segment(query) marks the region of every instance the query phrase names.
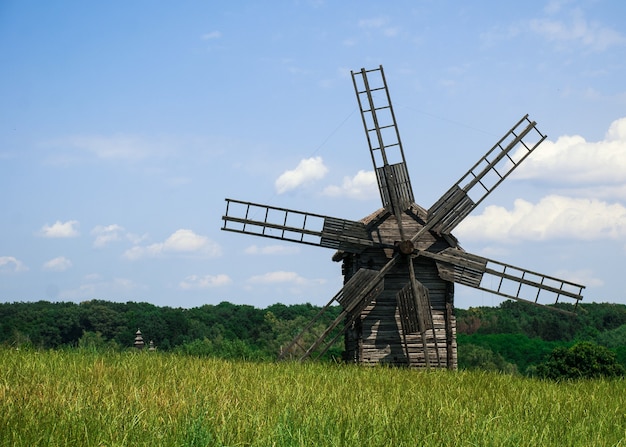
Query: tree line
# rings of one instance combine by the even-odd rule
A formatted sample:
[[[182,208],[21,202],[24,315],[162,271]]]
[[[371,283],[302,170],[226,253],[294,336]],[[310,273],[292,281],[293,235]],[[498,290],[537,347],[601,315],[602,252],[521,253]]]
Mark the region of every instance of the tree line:
[[[603,303],[579,304],[577,308],[567,304],[557,306],[575,315],[565,315],[543,307],[516,301],[506,301],[497,307],[480,307],[456,310],[459,351],[459,365],[467,369],[476,368],[550,377],[554,371],[546,371],[546,365],[553,365],[552,369],[569,369],[563,363],[567,361],[578,363],[585,361],[584,355],[595,354],[594,362],[609,362],[620,366],[616,368],[608,367],[609,375],[619,375],[626,364],[626,305]],[[563,372],[563,376],[575,376],[576,372]],[[583,358],[576,357],[582,352]]]
[[[29,346],[46,349],[73,347],[120,350],[132,347],[137,329],[141,330],[146,344],[152,340],[158,350],[227,358],[274,359],[279,352],[321,309],[310,304],[287,305],[275,304],[263,309],[248,305],[237,305],[227,302],[187,309],[134,302],[119,303],[93,299],[81,303],[47,301],[0,303],[0,344],[7,346]],[[531,375],[536,374],[556,350],[564,360],[565,351],[582,342],[607,350],[621,366],[626,366],[626,305],[602,303],[579,304],[575,316],[564,315],[542,307],[514,301],[507,301],[496,307],[479,307],[467,309],[456,309],[459,368],[489,369]],[[339,315],[340,307],[328,311],[319,325],[324,327]],[[329,358],[341,358],[342,344],[341,339],[328,353]],[[574,310],[567,305],[562,305],[565,310]]]
[[[129,302],[123,303],[100,300],[92,300],[79,303],[47,301],[0,303],[0,344],[12,346],[29,346],[45,349],[65,347],[93,346],[114,349],[122,349],[133,346],[136,331],[140,329],[145,342],[152,341],[158,349],[163,351],[180,350],[191,353],[195,352],[220,354],[220,347],[227,351],[236,345],[240,353],[244,352],[254,358],[274,358],[281,347],[297,335],[302,327],[319,312],[320,308],[309,304],[287,305],[275,304],[263,309],[248,305],[237,305],[227,302],[222,302],[216,305],[205,305],[189,309],[155,305],[143,302]],[[328,324],[340,314],[340,308],[331,308],[319,324]]]

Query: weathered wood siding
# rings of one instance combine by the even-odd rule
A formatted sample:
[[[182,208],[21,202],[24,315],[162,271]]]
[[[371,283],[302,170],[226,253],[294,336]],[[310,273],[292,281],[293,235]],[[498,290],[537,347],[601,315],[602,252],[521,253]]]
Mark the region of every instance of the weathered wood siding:
[[[346,360],[368,365],[385,364],[421,367],[426,366],[422,335],[418,333],[403,334],[396,296],[409,281],[409,268],[407,258],[401,258],[385,277],[384,291],[359,315],[353,327],[346,334]],[[419,257],[413,259],[416,279],[428,289],[432,311],[433,328],[425,332],[426,346],[431,367],[457,368],[456,323],[453,313],[453,283],[441,279],[434,261]],[[392,250],[369,249],[358,255],[345,253],[343,268],[346,282],[359,268],[380,269],[387,263],[393,254]],[[395,217],[387,215],[382,211],[364,219],[372,231],[374,237],[385,243],[393,243],[401,239]],[[421,227],[420,215],[424,210],[414,207],[412,215],[405,215],[402,222],[406,237],[416,234]],[[428,233],[417,244],[420,249],[441,249],[450,246],[447,242]]]

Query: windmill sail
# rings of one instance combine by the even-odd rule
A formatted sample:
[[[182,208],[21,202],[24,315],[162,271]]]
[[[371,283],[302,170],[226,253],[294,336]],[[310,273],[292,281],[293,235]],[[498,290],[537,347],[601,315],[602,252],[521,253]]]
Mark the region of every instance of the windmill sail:
[[[310,357],[317,358],[324,354],[354,321],[363,309],[373,301],[384,289],[384,275],[377,271],[365,269],[360,269],[344,286],[301,331],[280,354],[279,359],[294,357],[301,361]],[[320,332],[317,325],[328,309],[335,303],[339,303],[344,310],[324,329]],[[341,331],[334,331],[343,322],[344,324]],[[333,331],[334,335],[329,339]]]
[[[439,253],[420,252],[421,256],[429,257],[437,261],[437,265],[440,275],[443,279],[493,293],[504,297],[539,305],[557,304],[566,300],[576,306],[582,298],[582,290],[586,287],[575,283],[521,268],[461,251],[457,249],[449,248]]]
[[[358,72],[352,72],[352,78],[373,163],[377,177],[380,194],[383,205],[388,211],[397,216],[414,202],[413,192],[396,123],[395,116],[391,102],[382,66],[372,70],[362,69]]]
[[[527,114],[506,134],[449,190],[428,210],[428,227],[440,234],[447,234],[453,229],[474,209],[524,160],[533,152],[546,137],[536,127],[536,122],[530,121]],[[513,154],[515,148],[521,149],[517,154]]]
[[[222,230],[255,235],[270,238],[342,250],[349,252],[358,253],[367,247],[371,247],[375,245],[363,223],[310,213],[229,199],[226,199],[227,204]]]

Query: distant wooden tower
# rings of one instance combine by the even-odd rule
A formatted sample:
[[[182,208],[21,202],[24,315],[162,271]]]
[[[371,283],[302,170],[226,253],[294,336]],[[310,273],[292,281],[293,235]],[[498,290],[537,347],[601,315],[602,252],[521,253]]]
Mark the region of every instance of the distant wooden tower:
[[[544,305],[568,299],[577,305],[584,286],[520,268],[465,252],[450,232],[476,207],[546,138],[525,115],[455,184],[428,210],[415,203],[401,142],[382,66],[376,69],[351,72],[377,180],[383,207],[360,221],[352,221],[311,213],[228,199],[222,229],[230,231],[336,249],[333,260],[342,262],[344,286],[279,356],[302,359],[318,358],[344,333],[346,361],[369,365],[381,364],[406,365],[413,367],[457,367],[456,325],[454,313],[454,282],[513,299]],[[319,332],[319,320],[329,307],[339,304],[344,311],[327,327]]]
[[[139,350],[141,350],[143,349],[145,345],[141,331],[138,329],[135,335],[134,346],[136,348]]]

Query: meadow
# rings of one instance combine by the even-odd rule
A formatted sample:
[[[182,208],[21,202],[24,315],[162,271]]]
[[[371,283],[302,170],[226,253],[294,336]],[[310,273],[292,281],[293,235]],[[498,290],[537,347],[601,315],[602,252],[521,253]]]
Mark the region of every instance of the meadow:
[[[77,349],[55,350],[20,350],[0,348],[0,446],[384,446],[607,446],[626,445],[626,382],[622,380],[588,380],[557,383],[490,372],[460,371],[421,371],[392,368],[372,368],[324,363],[288,363],[229,361],[155,352],[99,352]]]

